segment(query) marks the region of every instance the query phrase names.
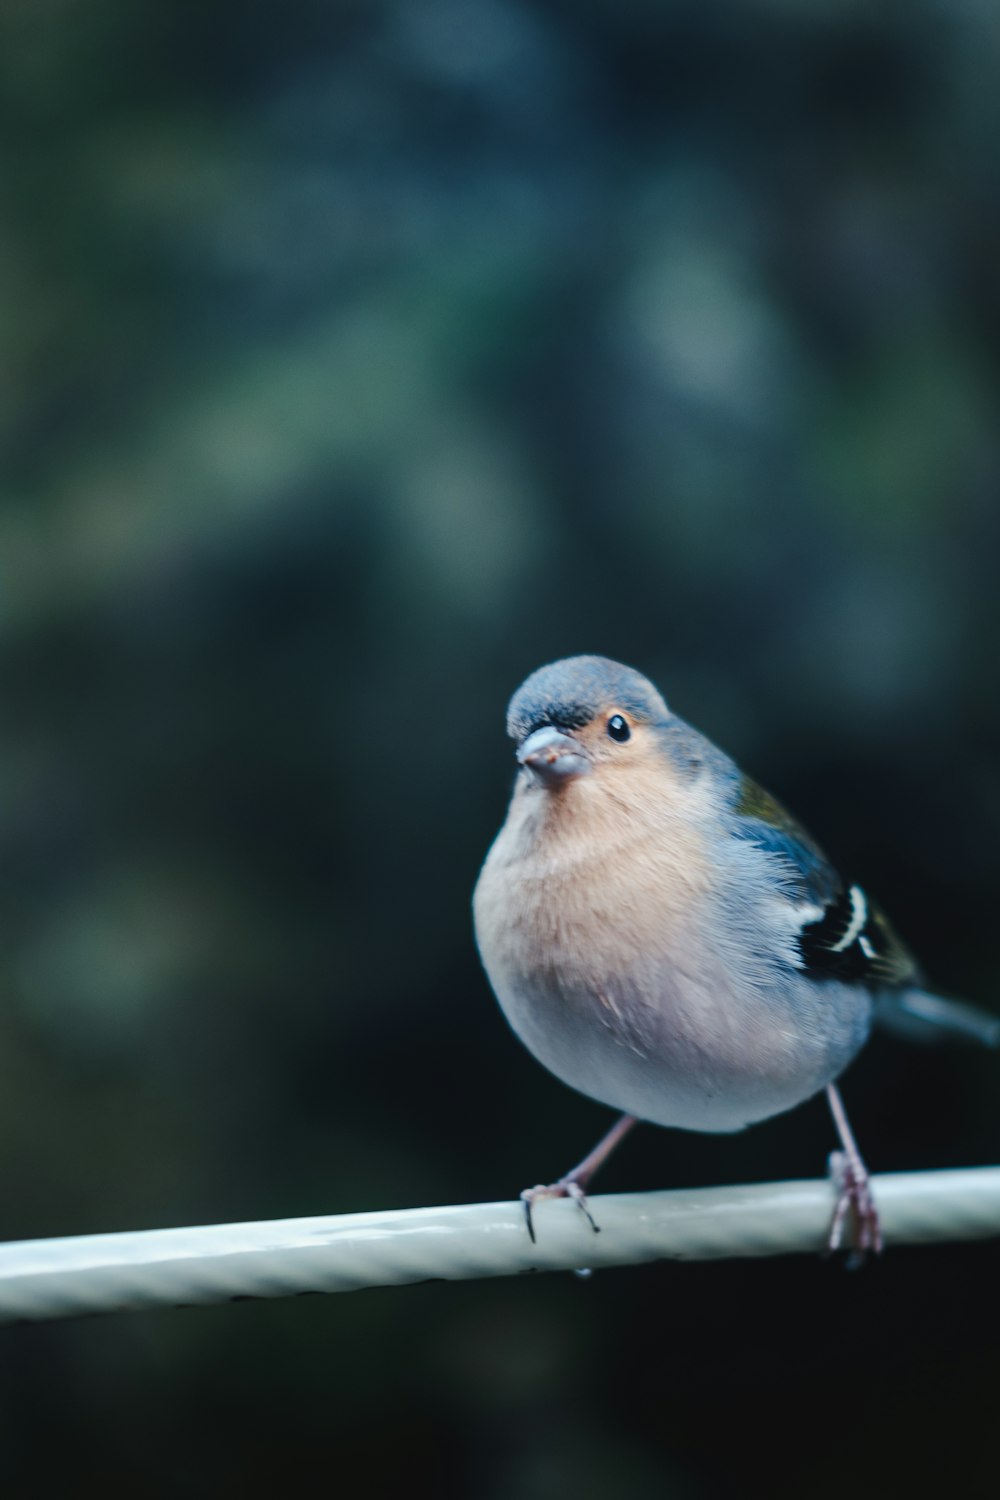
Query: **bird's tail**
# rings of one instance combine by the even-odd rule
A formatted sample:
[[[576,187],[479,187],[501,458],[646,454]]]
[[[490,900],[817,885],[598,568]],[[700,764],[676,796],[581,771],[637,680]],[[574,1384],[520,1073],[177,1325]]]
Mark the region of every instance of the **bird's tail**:
[[[915,989],[882,994],[875,1002],[875,1022],[885,1029],[917,1042],[933,1042],[950,1038],[968,1041],[991,1047],[1000,1047],[1000,1019],[966,1003]]]

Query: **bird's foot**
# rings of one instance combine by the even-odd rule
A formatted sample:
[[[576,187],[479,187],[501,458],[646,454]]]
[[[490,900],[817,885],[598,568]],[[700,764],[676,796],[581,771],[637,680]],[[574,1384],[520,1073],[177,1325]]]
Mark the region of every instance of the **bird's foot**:
[[[828,1238],[828,1252],[835,1253],[843,1247],[845,1226],[850,1215],[853,1228],[847,1264],[850,1268],[860,1266],[869,1254],[880,1254],[883,1249],[883,1237],[879,1215],[870,1186],[869,1174],[860,1156],[844,1151],[831,1153],[829,1160],[829,1174],[838,1196]]]
[[[583,1185],[572,1173],[550,1185],[539,1185],[521,1192],[520,1199],[523,1206],[527,1228],[532,1243],[536,1243],[533,1216],[534,1204],[546,1198],[569,1198],[575,1202],[595,1233],[600,1233],[600,1228],[590,1211]]]
[[[634,1116],[622,1115],[588,1155],[555,1183],[524,1190],[520,1195],[530,1239],[536,1243],[533,1221],[533,1205],[542,1199],[564,1197],[572,1199],[577,1205],[595,1233],[601,1232],[588,1207],[585,1189],[594,1174],[620,1142],[637,1123]]]

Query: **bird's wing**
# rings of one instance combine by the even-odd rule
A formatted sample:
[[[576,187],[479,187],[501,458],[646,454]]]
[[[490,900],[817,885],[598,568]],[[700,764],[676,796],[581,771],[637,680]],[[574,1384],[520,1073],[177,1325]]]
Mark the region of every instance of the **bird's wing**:
[[[825,977],[866,984],[876,991],[875,1020],[880,1026],[915,1040],[937,1040],[950,1037],[993,1047],[1000,1046],[1000,1019],[970,1005],[926,991],[920,968],[881,911],[857,885],[846,886],[820,848],[779,802],[746,777],[738,785],[733,807],[739,835],[783,861],[784,873],[803,902],[805,914],[799,938],[802,969],[821,980]]]
[[[814,976],[866,983],[874,987],[910,988],[922,983],[918,965],[880,910],[857,885],[846,885],[821,849],[778,801],[747,777],[737,785],[733,806],[737,834],[782,861],[784,875],[803,902],[803,923],[799,939],[801,967]]]

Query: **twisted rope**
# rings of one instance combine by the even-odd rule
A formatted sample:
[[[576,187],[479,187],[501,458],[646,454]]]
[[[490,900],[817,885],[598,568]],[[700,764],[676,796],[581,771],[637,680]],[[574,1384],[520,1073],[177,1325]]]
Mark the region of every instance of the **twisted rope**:
[[[529,1240],[520,1203],[505,1202],[425,1208],[8,1243],[0,1246],[0,1321],[48,1319],[98,1312],[358,1289],[436,1279],[463,1279],[539,1271],[582,1271],[664,1259],[714,1259],[822,1251],[826,1243],[835,1198],[829,1181],[823,1180],[600,1196],[589,1201],[601,1232],[595,1235],[574,1203],[558,1199],[536,1205],[537,1245]],[[872,1180],[888,1246],[1000,1236],[1000,1167],[884,1176]]]

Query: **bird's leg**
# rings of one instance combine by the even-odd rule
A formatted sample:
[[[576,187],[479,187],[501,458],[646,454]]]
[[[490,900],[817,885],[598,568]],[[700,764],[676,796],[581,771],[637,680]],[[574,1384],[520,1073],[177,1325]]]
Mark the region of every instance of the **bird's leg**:
[[[527,1227],[532,1243],[536,1239],[533,1222],[533,1206],[540,1199],[552,1197],[567,1197],[575,1201],[596,1234],[600,1229],[590,1212],[586,1198],[586,1188],[591,1178],[623,1138],[639,1122],[633,1117],[624,1113],[607,1133],[581,1162],[556,1182],[549,1185],[540,1185],[522,1191],[520,1196],[524,1209]]]
[[[869,1175],[852,1133],[838,1089],[832,1083],[827,1085],[826,1092],[832,1115],[843,1149],[831,1154],[829,1161],[830,1176],[838,1195],[828,1241],[829,1251],[834,1252],[841,1248],[847,1216],[851,1215],[854,1227],[852,1252],[848,1264],[859,1265],[867,1253],[880,1254],[883,1248],[883,1238],[879,1216],[870,1187]]]

